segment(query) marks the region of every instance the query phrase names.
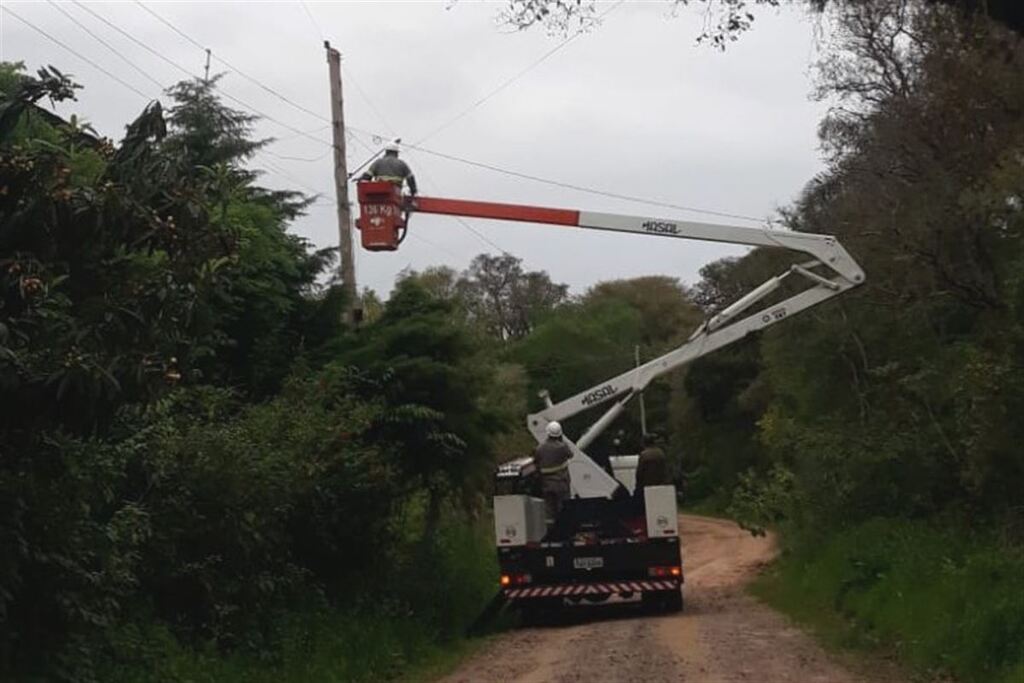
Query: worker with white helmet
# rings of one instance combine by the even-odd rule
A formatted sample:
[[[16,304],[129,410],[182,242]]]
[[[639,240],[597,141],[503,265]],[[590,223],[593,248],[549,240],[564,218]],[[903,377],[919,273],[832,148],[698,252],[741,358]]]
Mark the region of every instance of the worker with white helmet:
[[[536,447],[534,460],[542,476],[542,489],[549,526],[555,521],[561,511],[565,501],[570,495],[570,482],[568,463],[572,457],[572,453],[564,441],[561,424],[553,420],[546,427],[547,439]]]
[[[411,195],[417,195],[417,186],[415,178],[409,166],[399,158],[399,140],[396,139],[388,143],[384,149],[384,155],[373,162],[365,173],[361,176],[360,180],[374,180],[391,182],[401,188],[403,184],[407,184]]]

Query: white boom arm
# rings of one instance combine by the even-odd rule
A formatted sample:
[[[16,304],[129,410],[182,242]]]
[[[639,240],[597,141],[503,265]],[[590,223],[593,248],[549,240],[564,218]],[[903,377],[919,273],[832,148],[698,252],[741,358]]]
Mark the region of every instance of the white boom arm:
[[[808,254],[812,260],[790,268],[767,281],[699,326],[684,344],[666,354],[554,404],[544,393],[546,408],[527,417],[527,427],[539,443],[545,438],[545,425],[552,420],[562,420],[609,401],[615,402],[575,443],[565,439],[574,455],[569,465],[574,495],[586,498],[611,496],[620,484],[583,452],[622,412],[628,402],[656,378],[800,312],[834,297],[864,282],[865,275],[858,265],[833,236],[702,223],[580,212],[578,227],[756,246],[778,247]],[[742,317],[746,311],[778,289],[784,280],[792,277],[801,278],[810,284],[807,289],[763,310]]]
[[[808,255],[811,259],[773,277],[699,326],[685,343],[669,353],[555,404],[544,392],[545,408],[527,417],[527,427],[539,443],[545,438],[545,426],[551,420],[563,420],[600,404],[615,402],[575,443],[565,439],[574,455],[569,464],[574,495],[587,498],[612,496],[619,484],[583,452],[624,409],[627,402],[657,377],[844,292],[864,282],[864,272],[833,236],[644,217],[443,198],[418,197],[405,200],[387,183],[366,183],[359,186],[363,217],[360,223],[364,247],[389,251],[398,247],[397,218],[404,211],[538,223],[753,246],[782,248]],[[751,313],[750,309],[777,290],[788,277],[806,282],[809,287],[779,303]]]

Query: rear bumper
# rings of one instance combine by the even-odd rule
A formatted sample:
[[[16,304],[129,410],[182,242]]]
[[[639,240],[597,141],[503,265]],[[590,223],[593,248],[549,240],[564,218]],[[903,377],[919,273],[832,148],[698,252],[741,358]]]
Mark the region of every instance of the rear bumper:
[[[499,566],[503,575],[509,577],[510,583],[502,587],[502,594],[511,600],[557,597],[600,596],[644,592],[678,590],[683,581],[682,561],[678,537],[653,539],[608,539],[595,544],[550,543],[512,548],[498,547]],[[670,576],[665,570],[677,568]],[[654,569],[666,572],[652,575]]]
[[[524,600],[540,598],[600,596],[632,594],[647,592],[670,591],[680,590],[681,582],[677,580],[658,579],[648,580],[550,585],[527,586],[502,589],[504,596],[510,600]]]

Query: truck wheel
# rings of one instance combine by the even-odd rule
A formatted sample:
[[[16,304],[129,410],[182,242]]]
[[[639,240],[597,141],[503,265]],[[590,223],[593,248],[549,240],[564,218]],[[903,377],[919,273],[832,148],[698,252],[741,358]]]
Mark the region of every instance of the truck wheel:
[[[551,621],[556,615],[558,611],[563,605],[562,598],[535,598],[524,601],[520,608],[521,617],[523,624],[529,626],[542,625]]]
[[[677,613],[682,611],[684,607],[684,602],[682,592],[681,590],[676,590],[668,593],[664,598],[663,606],[665,611],[668,613]]]
[[[642,604],[649,609],[657,612],[668,613],[677,613],[683,609],[683,598],[680,590],[673,591],[658,591],[644,592],[642,595]]]

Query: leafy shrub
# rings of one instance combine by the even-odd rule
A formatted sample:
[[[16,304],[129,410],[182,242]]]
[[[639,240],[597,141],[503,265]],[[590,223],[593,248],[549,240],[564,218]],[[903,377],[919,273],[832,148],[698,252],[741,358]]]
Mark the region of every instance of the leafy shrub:
[[[1024,553],[997,540],[995,536],[897,519],[876,519],[842,531],[808,537],[789,536],[792,546],[773,572],[755,589],[775,605],[846,643],[857,643],[894,649],[914,667],[924,671],[939,669],[955,674],[960,680],[987,683],[1008,681],[1024,667]]]

